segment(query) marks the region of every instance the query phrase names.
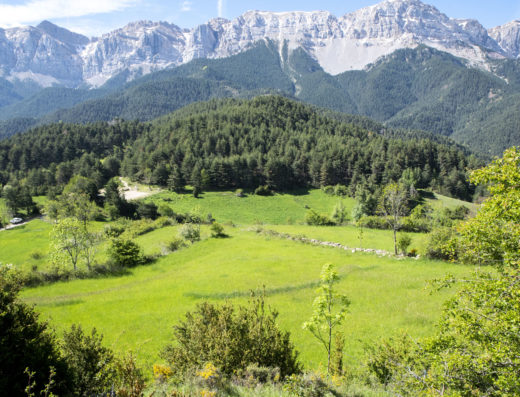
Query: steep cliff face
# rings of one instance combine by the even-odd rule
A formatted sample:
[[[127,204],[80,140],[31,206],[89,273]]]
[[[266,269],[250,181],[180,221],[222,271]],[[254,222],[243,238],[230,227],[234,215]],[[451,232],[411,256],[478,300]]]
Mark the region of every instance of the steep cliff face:
[[[197,58],[222,58],[242,52],[258,41],[268,39],[277,43],[281,51],[286,43],[290,49],[302,48],[329,73],[338,74],[347,70],[359,69],[400,48],[411,48],[424,44],[466,59],[475,65],[486,68],[489,59],[505,57],[516,58],[520,55],[520,22],[516,21],[487,31],[478,21],[450,19],[435,8],[418,0],[388,0],[376,5],[365,8],[338,18],[328,12],[289,12],[281,13],[250,11],[232,21],[217,18],[190,30],[184,30],[175,25],[164,22],[139,21],[91,40],[45,21],[36,27],[28,27],[0,30],[0,77],[35,80],[42,85],[62,84],[68,86],[90,85],[98,86],[120,72],[127,71],[130,77],[182,64]]]
[[[516,20],[489,30],[490,36],[494,39],[503,50],[508,57],[513,58],[520,58],[520,21]]]

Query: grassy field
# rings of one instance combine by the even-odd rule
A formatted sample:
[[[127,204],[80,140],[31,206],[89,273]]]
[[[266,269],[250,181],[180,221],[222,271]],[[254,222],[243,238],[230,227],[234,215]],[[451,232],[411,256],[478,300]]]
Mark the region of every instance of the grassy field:
[[[428,280],[441,277],[448,272],[457,275],[468,274],[472,269],[460,265],[420,259],[381,257],[374,254],[357,253],[329,247],[315,246],[255,232],[259,228],[340,243],[350,247],[359,247],[358,232],[354,226],[322,227],[302,225],[305,213],[309,207],[328,215],[340,199],[349,210],[355,204],[353,199],[328,196],[318,189],[268,197],[249,195],[240,199],[232,192],[208,192],[197,200],[190,195],[162,192],[147,198],[157,203],[166,202],[177,212],[211,213],[217,220],[226,224],[227,239],[211,239],[208,225],[201,228],[202,241],[174,253],[160,257],[152,264],[132,269],[122,276],[64,282],[24,290],[21,295],[25,301],[34,305],[59,333],[75,322],[87,328],[95,326],[105,337],[106,343],[119,352],[133,350],[149,369],[153,363],[160,362],[159,352],[171,339],[173,325],[201,301],[245,303],[251,289],[266,288],[268,304],[277,309],[281,326],[290,331],[306,368],[316,368],[326,359],[322,349],[308,331],[301,330],[302,323],[309,318],[321,267],[326,263],[336,263],[341,279],[338,289],[353,301],[343,329],[346,336],[346,360],[353,368],[362,364],[365,345],[404,331],[417,338],[431,334],[442,308],[442,304],[453,291],[430,294],[425,288]],[[42,220],[34,220],[26,225],[0,233],[0,262],[14,264],[29,271],[34,265],[41,269],[46,266],[49,247],[48,238],[52,225]],[[166,243],[178,236],[178,226],[168,226],[134,238],[147,255],[163,255]],[[393,246],[391,231],[364,229],[363,247],[391,251]],[[411,248],[424,246],[427,235],[413,233]],[[433,200],[436,206],[459,204],[440,196]],[[107,223],[94,223],[93,228],[101,230]],[[102,261],[107,257],[102,248],[98,258]]]
[[[319,189],[295,191],[290,194],[276,194],[272,196],[260,196],[248,194],[244,197],[237,197],[234,192],[207,192],[196,198],[189,194],[179,194],[165,191],[146,199],[157,204],[165,201],[174,211],[183,213],[190,212],[205,214],[211,213],[218,222],[231,222],[242,225],[259,224],[281,224],[302,223],[306,212],[310,208],[330,216],[335,205],[341,201],[350,213],[355,203],[354,199],[326,195]]]
[[[464,275],[470,269],[456,265],[424,260],[383,258],[368,254],[354,254],[338,249],[312,246],[276,238],[270,238],[251,232],[228,228],[230,238],[205,240],[185,249],[161,258],[154,264],[131,270],[128,275],[111,278],[75,281],[24,290],[23,300],[37,305],[38,309],[59,331],[73,323],[80,323],[86,327],[96,326],[105,336],[107,343],[117,351],[134,350],[147,365],[160,361],[158,356],[161,349],[170,339],[172,326],[181,319],[184,313],[203,300],[218,301],[245,302],[250,290],[265,287],[269,295],[268,303],[280,311],[280,324],[290,331],[306,366],[317,367],[324,357],[319,346],[310,334],[301,329],[301,325],[311,314],[314,291],[322,265],[328,262],[336,264],[342,278],[338,289],[349,296],[352,301],[349,317],[343,329],[347,339],[347,358],[350,365],[359,365],[363,355],[363,345],[405,330],[416,337],[430,334],[447,293],[431,295],[424,289],[427,280],[441,276],[447,272]],[[156,240],[169,229],[162,229],[145,236],[151,240]]]

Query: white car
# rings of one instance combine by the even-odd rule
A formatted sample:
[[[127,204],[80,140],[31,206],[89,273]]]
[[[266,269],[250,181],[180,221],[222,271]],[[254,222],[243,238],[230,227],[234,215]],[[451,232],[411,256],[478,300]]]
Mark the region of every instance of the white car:
[[[22,218],[16,217],[14,219],[13,217],[10,221],[11,224],[18,224],[22,222],[23,220]]]

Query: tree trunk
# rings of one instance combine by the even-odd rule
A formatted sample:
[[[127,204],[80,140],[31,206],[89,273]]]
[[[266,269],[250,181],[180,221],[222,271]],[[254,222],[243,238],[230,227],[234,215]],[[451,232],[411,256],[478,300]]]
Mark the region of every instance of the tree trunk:
[[[393,230],[394,246],[395,255],[398,255],[397,245],[396,234],[397,230],[395,227]]]

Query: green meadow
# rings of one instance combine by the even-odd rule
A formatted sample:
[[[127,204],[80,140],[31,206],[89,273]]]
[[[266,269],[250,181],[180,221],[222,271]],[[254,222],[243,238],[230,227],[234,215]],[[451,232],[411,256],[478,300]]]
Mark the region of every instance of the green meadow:
[[[120,277],[73,281],[24,290],[22,299],[32,304],[60,331],[74,323],[80,323],[85,327],[95,327],[105,335],[106,342],[117,351],[133,350],[147,366],[160,361],[159,352],[170,339],[172,326],[182,319],[185,312],[192,309],[203,300],[244,303],[252,290],[265,288],[268,304],[280,311],[280,326],[290,331],[304,363],[311,368],[319,366],[324,357],[322,349],[308,332],[301,329],[301,325],[311,314],[314,295],[322,265],[327,262],[336,263],[341,279],[337,289],[349,296],[352,302],[348,318],[343,327],[347,341],[346,351],[349,364],[357,367],[362,360],[364,346],[381,338],[403,332],[419,337],[431,333],[448,292],[431,294],[425,288],[428,280],[441,277],[448,272],[458,275],[469,273],[469,268],[435,261],[381,257],[371,254],[355,253],[333,248],[314,246],[237,229],[227,228],[229,239],[206,239],[191,246],[161,258],[151,265],[139,267]],[[151,233],[145,238],[152,241],[169,230],[165,228]],[[143,236],[138,242],[146,243]]]
[[[133,351],[147,368],[161,361],[159,355],[163,347],[171,341],[172,326],[179,322],[187,311],[193,310],[201,301],[246,303],[252,290],[265,290],[268,304],[279,312],[279,322],[284,329],[289,330],[306,368],[317,368],[325,362],[324,350],[309,332],[302,329],[302,323],[310,317],[321,268],[326,263],[335,263],[341,278],[337,289],[348,296],[352,302],[342,330],[346,337],[346,361],[353,369],[362,365],[365,355],[365,347],[386,337],[406,332],[417,338],[432,334],[444,301],[454,292],[450,290],[432,293],[427,287],[428,281],[447,274],[464,275],[472,272],[469,267],[421,258],[397,258],[315,245],[290,240],[264,232],[269,230],[339,243],[349,247],[359,247],[358,229],[353,226],[318,227],[303,225],[304,214],[310,207],[328,215],[339,200],[351,209],[355,200],[328,196],[319,190],[263,197],[248,195],[240,199],[232,192],[210,192],[195,200],[191,195],[162,192],[146,198],[157,203],[165,202],[177,212],[209,213],[226,227],[227,238],[211,238],[209,226],[201,226],[201,241],[165,256],[165,245],[178,236],[179,226],[167,226],[134,238],[146,254],[159,257],[153,263],[133,269],[122,275],[57,283],[23,290],[22,297],[27,303],[32,304],[59,334],[72,324],[79,323],[86,328],[95,327],[105,336],[105,342],[117,352]],[[16,228],[0,232],[0,262],[14,264],[27,271],[36,266],[43,270],[48,262],[50,222],[38,219]],[[392,251],[392,235],[390,231],[364,229],[362,246]],[[411,248],[425,246],[427,235],[413,233]],[[437,206],[454,204],[439,195],[435,200]],[[103,261],[107,256],[102,245],[97,259]],[[95,222],[91,227],[101,230],[107,223]]]

